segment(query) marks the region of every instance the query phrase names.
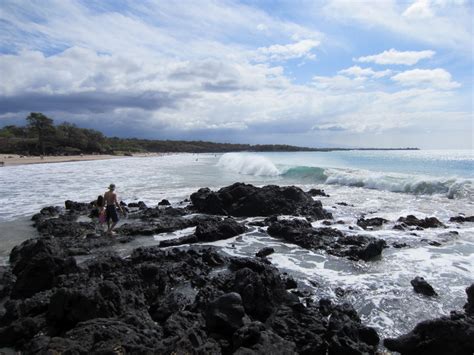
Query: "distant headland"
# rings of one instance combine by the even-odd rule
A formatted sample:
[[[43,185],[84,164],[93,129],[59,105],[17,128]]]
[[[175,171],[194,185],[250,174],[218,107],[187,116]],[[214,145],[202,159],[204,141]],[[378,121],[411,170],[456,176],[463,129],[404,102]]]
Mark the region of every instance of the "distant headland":
[[[55,155],[65,156],[87,154],[130,155],[144,153],[167,153],[172,152],[195,153],[207,153],[240,152],[246,151],[251,152],[305,152],[317,151],[322,152],[356,150],[418,150],[418,148],[322,148],[301,147],[279,144],[263,144],[259,145],[221,143],[204,141],[158,140],[131,138],[108,137],[96,130],[77,127],[76,125],[66,122],[56,125],[53,120],[41,113],[32,112],[26,119],[28,124],[24,126],[9,125],[0,129],[0,154],[16,154],[28,156]]]

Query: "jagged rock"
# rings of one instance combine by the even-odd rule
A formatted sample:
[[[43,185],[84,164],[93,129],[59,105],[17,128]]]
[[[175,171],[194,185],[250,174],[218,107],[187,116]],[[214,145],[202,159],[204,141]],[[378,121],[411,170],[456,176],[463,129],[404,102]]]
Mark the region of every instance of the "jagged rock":
[[[57,218],[53,218],[42,220],[36,221],[36,228],[42,235],[46,235],[53,236],[56,238],[80,238],[95,232],[96,228],[95,224],[91,222],[77,222],[73,220],[68,216],[61,216]]]
[[[0,266],[0,300],[10,293],[13,286],[15,282],[16,278],[13,274],[10,269],[4,266]]]
[[[31,220],[37,223],[37,222],[46,218],[49,218],[57,216],[60,213],[61,209],[57,206],[47,206],[49,207],[42,208],[39,213],[36,214],[32,216]]]
[[[184,309],[193,303],[196,292],[193,289],[189,288],[189,291],[185,293],[178,290],[172,290],[162,298],[159,298],[157,302],[151,305],[149,309],[149,313],[152,319],[158,322],[162,323],[168,319],[171,315]]]
[[[11,294],[11,298],[22,298],[29,297],[40,291],[50,289],[59,275],[67,273],[72,273],[77,271],[75,259],[69,257],[65,257],[65,254],[52,239],[34,239],[25,241],[19,246],[13,249],[10,256],[10,261],[13,266],[12,272],[16,276],[16,280],[12,287]]]
[[[310,189],[307,193],[314,197],[315,196],[331,197],[329,195],[325,193],[325,191],[321,189],[317,189],[313,188],[314,189]]]
[[[297,281],[291,276],[286,273],[282,273],[281,276],[285,286],[285,289],[296,289],[298,286]]]
[[[3,344],[3,346],[14,346],[22,342],[25,338],[31,338],[37,334],[40,330],[42,326],[41,321],[37,319],[29,317],[23,317],[25,318],[18,319],[14,321],[9,325],[0,329],[0,344]]]
[[[466,314],[453,311],[450,315],[432,320],[423,321],[416,325],[414,329],[410,332],[397,338],[388,338],[384,340],[384,346],[391,351],[397,351],[403,355],[416,354],[424,355],[433,354],[465,355],[474,353],[474,319],[472,311],[473,307],[474,289],[474,284],[465,290],[468,295],[468,307],[465,306]]]
[[[384,224],[388,222],[388,220],[378,217],[374,217],[376,218],[367,218],[369,219],[362,218],[358,219],[357,224],[359,226],[363,228],[363,229],[367,229],[369,227],[380,227]]]
[[[227,239],[243,233],[246,231],[246,227],[242,224],[237,223],[233,218],[227,218],[226,219],[215,222],[202,223],[197,226],[194,234],[178,238],[161,241],[159,246],[164,247],[203,242],[209,242],[219,240]]]
[[[158,206],[169,206],[172,204],[166,199],[161,200],[158,204]]]
[[[209,304],[206,311],[206,325],[209,330],[216,333],[220,333],[228,335],[232,335],[236,330],[243,326],[243,317],[246,315],[242,303],[241,295],[235,292],[231,292],[221,296]]]
[[[89,354],[93,353],[110,354],[114,354],[137,353],[141,354],[150,353],[166,353],[168,349],[161,341],[163,332],[161,328],[157,325],[143,317],[129,316],[122,319],[113,319],[101,318],[93,319],[80,323],[74,328],[65,333],[62,337],[51,337],[43,335],[38,337],[33,338],[26,348],[26,353],[66,353]]]
[[[283,355],[291,355],[296,354],[296,348],[294,343],[283,339],[272,331],[268,329],[260,322],[256,321],[245,325],[234,333],[232,339],[234,347],[234,351],[233,354],[238,355],[262,354]]]
[[[116,229],[117,233],[128,235],[150,235],[162,233],[167,233],[186,228],[190,227],[196,224],[190,219],[188,219],[181,217],[177,217],[163,216],[153,220],[153,222],[146,222],[126,223]]]
[[[138,202],[135,203],[135,202],[130,203],[126,206],[133,208],[138,208],[140,210],[146,210],[148,208],[146,204],[142,201],[138,201]]]
[[[397,248],[404,248],[410,246],[406,243],[397,242],[393,242],[392,245],[392,247]]]
[[[365,236],[344,235],[341,231],[331,228],[313,228],[310,223],[304,220],[296,219],[291,220],[285,220],[274,222],[268,227],[267,231],[271,236],[283,239],[307,249],[322,249],[333,255],[349,257],[354,260],[362,259],[368,261],[381,255],[383,249],[386,245],[385,241],[383,240]]]
[[[448,220],[451,222],[463,223],[466,222],[474,222],[474,216],[464,216],[460,215],[458,216],[452,217]]]
[[[256,253],[257,258],[258,257],[265,257],[275,252],[275,250],[271,247],[265,247],[261,249]]]
[[[87,212],[95,206],[91,203],[84,203],[68,200],[65,201],[65,209],[74,212]]]
[[[468,301],[464,306],[465,311],[468,316],[474,316],[474,283],[467,288],[466,287],[466,292],[468,297]]]
[[[424,228],[433,228],[444,227],[444,224],[441,222],[435,217],[427,217],[423,219],[419,219],[413,215],[409,215],[405,217],[400,217],[397,221],[403,223],[406,225],[410,226],[414,226]]]
[[[329,344],[329,353],[332,354],[341,354],[339,355],[354,353],[372,353],[376,351],[380,339],[374,328],[363,326],[361,321],[353,307],[349,304],[346,303],[334,306],[331,311],[328,327],[330,332],[333,336],[329,335],[330,339]]]
[[[125,307],[125,302],[123,298],[123,293],[120,287],[110,281],[105,281],[83,290],[62,288],[56,291],[51,297],[47,315],[48,320],[53,324],[63,329],[70,329],[80,322],[96,318],[110,318],[122,314]]]
[[[246,184],[240,183],[239,182],[214,192],[207,188],[201,189],[191,195],[191,200],[195,209],[200,212],[206,213],[246,217],[259,216],[269,216],[277,214],[308,215],[318,219],[332,218],[331,214],[323,210],[320,201],[313,201],[312,197],[299,188],[293,186],[285,187],[281,187],[273,185],[268,185],[261,188]]]
[[[195,234],[199,241],[206,242],[214,241],[218,240],[227,239],[243,233],[246,231],[246,227],[244,225],[237,223],[233,218],[227,218],[223,220],[215,223],[199,224],[196,229]]]
[[[437,294],[434,290],[432,286],[422,277],[417,276],[416,278],[410,281],[415,291],[415,292],[420,293],[427,296],[437,296]]]
[[[329,305],[328,311],[336,324],[331,326],[320,307],[315,307],[308,298],[310,294],[297,289],[298,284],[290,275],[282,274],[265,258],[239,258],[226,256],[211,248],[199,249],[190,246],[163,250],[159,246],[136,248],[127,259],[107,250],[99,252],[94,249],[122,241],[128,242],[133,234],[152,233],[196,226],[195,239],[206,241],[237,235],[245,231],[245,227],[232,219],[204,215],[182,216],[190,212],[187,208],[147,209],[131,211],[134,222],[118,229],[120,237],[108,238],[101,235],[97,222],[79,222],[89,215],[89,205],[69,203],[69,211],[52,209],[44,212],[38,219],[37,228],[43,228],[43,237],[25,242],[13,250],[10,258],[11,266],[0,268],[0,294],[4,295],[4,310],[0,315],[0,347],[11,346],[24,353],[147,353],[240,354],[263,353],[280,354],[311,353],[316,349],[327,349],[331,352],[375,353],[373,334],[361,326],[358,318],[338,315],[336,306]],[[322,210],[321,204],[297,188],[255,188],[250,185],[237,184],[218,196],[225,207],[228,203],[240,212],[251,197],[247,193],[254,190],[262,198],[271,197],[281,210],[296,208],[295,212],[314,220]],[[372,240],[344,235],[327,227],[324,238],[334,242],[329,250],[338,255],[350,256],[365,252],[370,254]],[[97,252],[78,266],[68,255]],[[264,225],[280,223],[273,212]],[[312,229],[309,221],[300,221],[301,227]],[[236,199],[241,190],[243,200]],[[304,297],[302,303],[297,295]]]

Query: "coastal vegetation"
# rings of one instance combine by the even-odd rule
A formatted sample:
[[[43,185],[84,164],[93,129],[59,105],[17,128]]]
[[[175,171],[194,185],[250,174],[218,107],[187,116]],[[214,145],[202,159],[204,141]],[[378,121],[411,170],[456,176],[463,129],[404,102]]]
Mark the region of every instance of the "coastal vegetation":
[[[55,124],[54,120],[41,113],[33,112],[26,118],[27,126],[8,125],[0,129],[0,152],[10,154],[33,155],[66,155],[89,154],[105,154],[126,155],[134,153],[152,153],[170,152],[207,153],[251,151],[255,152],[272,151],[317,151],[350,150],[347,148],[317,148],[301,147],[279,144],[275,145],[271,144],[257,145],[222,143],[204,141],[154,140],[131,138],[107,137],[101,131],[79,127],[74,124],[66,122]],[[406,149],[417,149],[415,148],[402,148]]]

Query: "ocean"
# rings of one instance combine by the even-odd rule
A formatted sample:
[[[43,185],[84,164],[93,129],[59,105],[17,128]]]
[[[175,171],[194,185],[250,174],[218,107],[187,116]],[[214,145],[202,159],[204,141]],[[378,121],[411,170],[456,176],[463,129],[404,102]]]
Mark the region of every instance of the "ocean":
[[[5,264],[12,247],[24,240],[36,235],[30,221],[31,215],[48,205],[63,205],[65,200],[91,201],[104,192],[110,183],[116,183],[118,196],[127,203],[140,200],[151,206],[166,198],[176,206],[201,187],[216,189],[239,181],[261,186],[269,184],[299,186],[305,190],[312,188],[324,189],[330,197],[319,197],[324,207],[334,215],[335,220],[345,222],[332,225],[347,234],[363,234],[385,239],[389,245],[393,242],[408,243],[408,248],[386,248],[380,260],[368,262],[354,261],[304,249],[269,237],[264,231],[252,226],[245,234],[211,244],[232,255],[250,256],[264,246],[271,246],[277,251],[268,257],[280,270],[293,274],[301,286],[312,290],[319,297],[329,297],[337,302],[350,302],[355,306],[365,324],[375,327],[382,337],[393,337],[409,331],[418,321],[448,314],[451,310],[460,309],[466,301],[465,288],[474,282],[474,223],[449,223],[449,218],[461,214],[474,215],[474,151],[424,150],[410,151],[354,151],[267,153],[185,154],[174,154],[157,157],[128,158],[97,161],[0,167],[0,263]],[[392,230],[397,218],[410,214],[420,217],[434,216],[447,225],[446,229],[427,229],[415,232]],[[132,247],[157,244],[161,240],[192,233],[191,229],[136,239],[131,245],[119,245],[116,250],[126,256]],[[440,297],[428,298],[414,293],[409,281],[416,276],[423,276],[435,289]],[[364,231],[354,223],[361,217],[382,217],[391,221],[380,230]],[[438,241],[440,246],[430,245],[428,241]],[[314,226],[322,225],[319,220]]]

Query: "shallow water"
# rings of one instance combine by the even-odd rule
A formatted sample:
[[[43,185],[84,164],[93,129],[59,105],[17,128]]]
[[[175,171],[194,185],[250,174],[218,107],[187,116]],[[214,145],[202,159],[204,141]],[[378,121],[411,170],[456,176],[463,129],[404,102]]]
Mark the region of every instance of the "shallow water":
[[[466,301],[465,288],[473,282],[474,258],[474,223],[457,224],[449,222],[449,218],[459,214],[474,215],[472,152],[429,152],[425,151],[385,152],[364,152],[232,154],[183,154],[158,157],[128,158],[113,160],[5,167],[0,169],[0,234],[1,238],[0,253],[1,262],[5,263],[12,246],[34,235],[29,218],[41,208],[50,205],[63,205],[64,200],[93,201],[112,182],[116,184],[119,197],[128,202],[142,200],[152,206],[164,198],[176,205],[202,186],[216,189],[240,180],[260,186],[267,184],[287,185],[295,184],[306,190],[310,188],[323,188],[331,197],[320,197],[324,207],[333,213],[335,219],[346,223],[333,225],[345,233],[366,234],[385,239],[390,245],[393,241],[406,242],[411,248],[386,248],[380,260],[369,262],[356,262],[328,255],[323,252],[312,252],[270,237],[262,230],[252,227],[243,235],[211,244],[232,255],[250,256],[264,246],[272,246],[277,251],[269,257],[277,267],[294,275],[303,286],[313,289],[317,298],[325,296],[341,302],[348,301],[354,304],[365,323],[376,327],[382,337],[398,335],[409,330],[419,321],[446,314],[451,310],[460,309]],[[400,217],[413,214],[418,217],[435,216],[447,225],[447,229],[429,229],[416,232],[416,236],[409,233],[392,230],[393,222]],[[139,238],[127,245],[117,245],[116,250],[125,255],[136,246],[157,244],[160,240],[193,233],[189,229],[168,234]],[[414,293],[409,281],[416,276],[423,276],[441,296],[430,299]],[[363,231],[354,224],[361,217],[383,217],[392,221],[381,230]],[[423,239],[436,240],[442,243],[440,247],[430,246]],[[342,287],[346,292],[342,297],[335,294],[336,287]],[[458,235],[446,233],[457,230]],[[356,226],[352,231],[348,225]]]

